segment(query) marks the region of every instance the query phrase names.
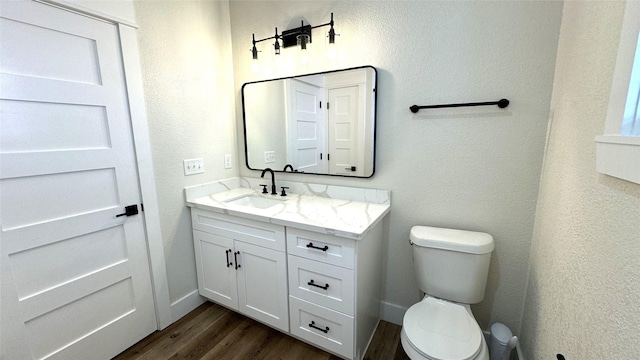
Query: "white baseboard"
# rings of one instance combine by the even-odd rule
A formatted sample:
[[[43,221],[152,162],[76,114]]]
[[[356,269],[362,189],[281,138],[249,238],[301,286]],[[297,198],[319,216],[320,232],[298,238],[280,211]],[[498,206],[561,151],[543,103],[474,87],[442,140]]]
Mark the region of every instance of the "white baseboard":
[[[178,320],[202,304],[207,300],[198,294],[198,290],[194,290],[194,291],[184,296],[171,304],[171,313],[173,322]]]
[[[394,304],[387,302],[382,301],[381,303],[380,316],[382,320],[402,326],[403,319],[404,315],[408,309],[404,307]]]

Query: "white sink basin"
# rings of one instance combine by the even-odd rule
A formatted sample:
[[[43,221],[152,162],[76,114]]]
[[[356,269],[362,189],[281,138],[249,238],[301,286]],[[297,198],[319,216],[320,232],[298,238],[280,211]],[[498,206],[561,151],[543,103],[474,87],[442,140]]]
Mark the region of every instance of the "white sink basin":
[[[275,198],[269,198],[253,195],[248,195],[242,197],[226,201],[226,203],[231,204],[262,209],[266,209],[279,204],[282,204],[287,200]]]

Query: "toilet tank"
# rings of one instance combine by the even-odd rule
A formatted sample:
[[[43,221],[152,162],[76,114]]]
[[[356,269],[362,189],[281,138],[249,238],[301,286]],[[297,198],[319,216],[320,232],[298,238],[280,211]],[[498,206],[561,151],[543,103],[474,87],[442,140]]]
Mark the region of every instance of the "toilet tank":
[[[494,248],[493,237],[486,233],[422,226],[415,226],[411,228],[410,237],[412,245],[415,271],[416,278],[420,289],[427,294],[439,298],[465,304],[474,304],[483,300],[485,292],[491,254]]]

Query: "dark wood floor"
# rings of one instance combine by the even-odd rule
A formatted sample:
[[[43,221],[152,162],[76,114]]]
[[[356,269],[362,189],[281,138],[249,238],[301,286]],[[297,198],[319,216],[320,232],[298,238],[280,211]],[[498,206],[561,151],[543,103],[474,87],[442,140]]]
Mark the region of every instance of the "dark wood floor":
[[[231,360],[266,359],[298,360],[339,360],[340,358],[302,342],[241,315],[212,303],[207,302],[164,330],[155,332],[116,357],[115,360],[135,360],[202,359]],[[400,326],[381,321],[365,356],[366,360],[404,360],[408,359],[400,344]]]

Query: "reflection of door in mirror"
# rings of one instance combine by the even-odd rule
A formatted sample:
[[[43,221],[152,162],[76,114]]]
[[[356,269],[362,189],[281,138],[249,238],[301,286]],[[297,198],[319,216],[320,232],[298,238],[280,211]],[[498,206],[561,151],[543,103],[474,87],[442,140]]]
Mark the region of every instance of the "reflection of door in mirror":
[[[289,79],[285,83],[289,106],[287,126],[288,146],[288,164],[295,164],[295,171],[314,173],[326,173],[326,162],[321,160],[325,145],[324,136],[324,126],[323,115],[321,111],[322,93],[320,86],[294,79]]]
[[[324,80],[327,97],[328,148],[327,148],[329,168],[328,174],[350,176],[364,176],[373,170],[365,164],[366,153],[371,151],[373,136],[366,136],[371,126],[367,120],[372,117],[371,112],[367,110],[367,104],[371,105],[373,101],[367,99],[367,93],[373,93],[369,87],[371,83],[368,78],[369,73],[362,71],[356,71],[338,74],[334,73],[325,75]]]
[[[357,136],[359,127],[363,124],[358,124],[358,120],[362,118],[360,106],[363,102],[360,98],[359,86],[352,86],[337,88],[328,90],[328,96],[329,100],[328,105],[328,152],[329,174],[363,176],[364,149]]]

